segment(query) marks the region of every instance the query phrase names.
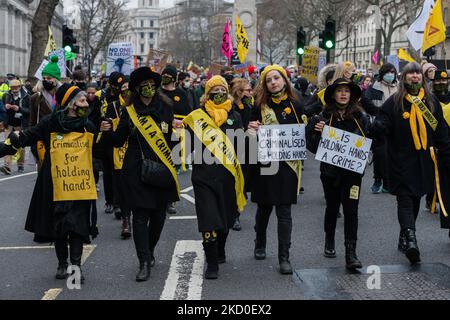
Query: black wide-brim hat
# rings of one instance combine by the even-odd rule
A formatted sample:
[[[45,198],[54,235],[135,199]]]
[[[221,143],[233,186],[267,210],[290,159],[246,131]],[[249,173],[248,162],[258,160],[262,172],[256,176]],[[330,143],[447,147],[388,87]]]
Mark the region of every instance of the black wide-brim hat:
[[[349,87],[351,92],[351,100],[355,100],[357,101],[361,98],[362,92],[361,88],[356,84],[353,82],[343,78],[339,78],[341,79],[334,80],[336,81],[331,85],[326,88],[325,93],[324,99],[327,104],[330,104],[333,100],[333,96],[335,91],[338,86],[344,85]]]
[[[432,79],[433,81],[438,80],[449,80],[450,78],[448,72],[444,70],[437,70],[434,75],[434,79]]]
[[[129,88],[132,92],[133,91],[139,86],[139,84],[145,81],[153,79],[155,83],[156,88],[160,87],[161,83],[161,76],[160,74],[153,71],[148,67],[140,67],[132,72],[130,76]]]

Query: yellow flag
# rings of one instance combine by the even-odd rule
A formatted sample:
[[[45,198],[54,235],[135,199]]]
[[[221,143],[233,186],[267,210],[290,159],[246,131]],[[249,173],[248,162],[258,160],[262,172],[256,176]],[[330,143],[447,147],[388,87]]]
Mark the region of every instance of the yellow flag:
[[[249,49],[249,40],[247,34],[243,25],[239,17],[240,16],[236,16],[236,33],[238,56],[241,63],[244,63],[248,53]]]
[[[404,61],[411,62],[415,62],[415,61],[404,49],[400,48],[398,51],[398,58]]]
[[[445,41],[446,39],[446,29],[443,17],[442,4],[441,0],[437,0],[428,20],[424,31],[424,35],[422,47],[422,52],[424,52],[428,49],[436,45]]]
[[[48,40],[46,48],[44,55],[47,56],[51,52],[57,50],[57,46],[52,34],[52,32],[50,26],[48,26]]]

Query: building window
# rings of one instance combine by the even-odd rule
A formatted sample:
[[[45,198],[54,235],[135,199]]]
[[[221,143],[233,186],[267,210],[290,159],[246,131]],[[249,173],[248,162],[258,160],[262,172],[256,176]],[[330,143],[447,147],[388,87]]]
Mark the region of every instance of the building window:
[[[143,54],[144,52],[144,44],[142,44],[140,45],[141,49],[141,53]]]
[[[150,27],[154,27],[154,21],[152,20],[150,20]]]
[[[154,39],[154,34],[155,33],[151,32],[150,31],[149,36],[150,39]]]
[[[140,20],[141,27],[144,27],[144,21],[142,20]]]
[[[140,34],[140,38],[143,39],[144,39],[144,32],[141,32]]]
[[[150,49],[154,49],[154,44],[152,43],[150,44],[149,45]]]
[[[153,5],[153,0],[149,0],[149,6],[152,7]]]

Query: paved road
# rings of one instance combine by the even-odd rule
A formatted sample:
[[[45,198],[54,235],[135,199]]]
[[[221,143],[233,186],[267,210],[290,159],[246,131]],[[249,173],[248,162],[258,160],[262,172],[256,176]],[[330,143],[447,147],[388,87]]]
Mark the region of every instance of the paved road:
[[[197,230],[189,173],[181,175],[183,198],[177,205],[178,215],[168,218],[156,255],[157,263],[148,282],[137,284],[134,279],[138,264],[132,240],[124,241],[120,239],[120,222],[103,213],[103,193],[98,202],[100,235],[88,249],[90,254],[86,259],[83,270],[87,280],[81,290],[68,290],[64,282],[54,280],[57,262],[53,249],[48,247],[38,247],[32,240],[32,234],[25,232],[23,228],[36,174],[31,174],[12,178],[0,176],[0,200],[0,299],[40,299],[44,298],[61,300],[130,299],[195,299],[210,300],[245,299],[264,300],[268,299],[289,300],[307,298],[297,276],[281,276],[277,271],[277,256],[276,219],[273,213],[268,232],[268,259],[264,261],[253,260],[255,204],[250,204],[241,218],[243,228],[241,232],[231,232],[227,246],[227,263],[220,267],[220,279],[216,281],[203,281],[204,257],[201,248],[201,237]],[[323,257],[323,230],[324,200],[319,177],[319,167],[316,161],[308,160],[302,181],[307,192],[300,196],[298,205],[293,208],[293,243],[291,251],[291,261],[296,270],[312,269],[341,268],[344,264],[343,227],[342,219],[338,222],[337,241],[338,259],[330,260]],[[364,180],[360,210],[358,253],[363,265],[404,265],[406,269],[410,268],[405,258],[396,249],[399,229],[394,198],[389,195],[370,195],[372,167]],[[450,266],[450,240],[447,232],[439,229],[439,218],[422,210],[418,223],[418,238],[424,263],[442,263]],[[26,172],[30,172],[34,169],[30,161]]]

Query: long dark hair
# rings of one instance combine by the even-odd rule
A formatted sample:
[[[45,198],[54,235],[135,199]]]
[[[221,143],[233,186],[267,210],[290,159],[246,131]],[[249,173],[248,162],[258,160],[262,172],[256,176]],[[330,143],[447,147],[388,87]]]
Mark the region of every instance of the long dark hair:
[[[260,109],[264,104],[268,104],[272,96],[267,87],[266,83],[263,82],[265,81],[260,81],[256,89],[255,90],[255,106],[258,106]],[[299,103],[298,97],[297,96],[294,92],[294,90],[291,85],[289,80],[282,74],[276,70],[274,71],[276,71],[282,76],[285,81],[286,85],[286,94],[287,94],[290,101],[294,103],[294,102]]]
[[[343,119],[346,120],[359,119],[363,113],[364,112],[362,107],[361,104],[358,99],[352,96],[351,97],[349,104],[345,110],[345,112],[343,115]],[[336,102],[333,97],[331,103],[327,103],[324,112],[328,114],[333,115],[333,118],[337,118],[340,115],[339,110],[336,106]]]
[[[430,108],[431,112],[435,111],[434,99],[432,98],[432,94],[428,85],[426,82],[421,66],[416,62],[411,62],[405,66],[399,80],[400,82],[399,88],[398,92],[394,94],[395,109],[405,112],[404,103],[405,98],[408,93],[406,87],[405,88],[406,76],[408,74],[414,73],[416,72],[422,74],[422,86],[425,91],[425,98],[427,102],[427,106]]]

